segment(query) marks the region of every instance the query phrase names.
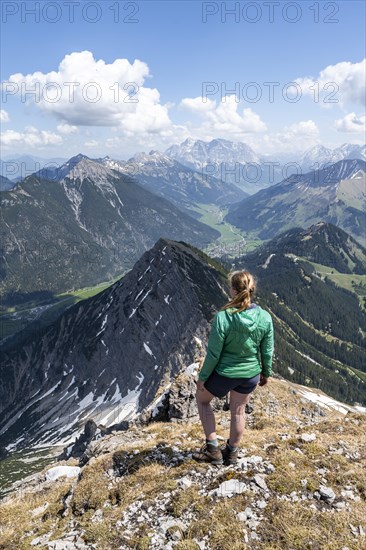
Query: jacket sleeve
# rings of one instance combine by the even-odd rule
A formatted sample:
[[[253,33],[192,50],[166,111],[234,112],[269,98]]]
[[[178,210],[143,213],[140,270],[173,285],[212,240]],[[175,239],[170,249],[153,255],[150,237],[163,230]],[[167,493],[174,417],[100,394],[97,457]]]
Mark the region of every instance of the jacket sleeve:
[[[272,375],[272,362],[274,347],[274,334],[272,318],[271,318],[266,332],[261,341],[260,346],[260,352],[262,368],[262,373],[266,378]]]
[[[225,339],[225,330],[223,325],[222,320],[218,313],[216,313],[212,323],[211,329],[208,341],[207,351],[206,356],[199,374],[199,380],[206,381],[215,368],[219,360]]]

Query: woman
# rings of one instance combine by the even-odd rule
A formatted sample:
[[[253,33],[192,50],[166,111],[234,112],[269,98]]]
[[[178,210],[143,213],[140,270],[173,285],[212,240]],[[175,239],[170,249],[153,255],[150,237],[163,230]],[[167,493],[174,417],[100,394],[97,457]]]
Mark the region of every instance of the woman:
[[[196,397],[200,417],[206,437],[206,442],[201,451],[193,454],[194,459],[215,464],[233,464],[237,463],[238,448],[244,429],[245,420],[244,416],[245,406],[249,402],[250,394],[256,387],[266,385],[272,373],[272,361],[274,342],[273,325],[271,315],[252,301],[256,286],[253,276],[248,271],[236,271],[229,275],[231,299],[214,317],[208,343],[207,353],[198,377]],[[221,451],[217,440],[214,414],[210,402],[215,396],[221,398],[225,396],[230,390],[230,410],[231,414],[230,435],[225,448]]]

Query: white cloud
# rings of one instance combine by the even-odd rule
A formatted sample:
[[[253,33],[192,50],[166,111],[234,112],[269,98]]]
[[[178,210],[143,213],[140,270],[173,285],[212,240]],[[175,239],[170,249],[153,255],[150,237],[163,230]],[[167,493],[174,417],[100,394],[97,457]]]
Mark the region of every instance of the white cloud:
[[[18,145],[30,147],[38,146],[42,147],[52,145],[60,145],[63,141],[62,137],[52,132],[37,129],[31,126],[27,126],[24,132],[19,132],[12,130],[5,131],[1,136],[1,144],[6,147],[14,145]]]
[[[334,126],[338,132],[357,133],[361,133],[365,134],[366,130],[366,115],[357,116],[354,112],[348,114],[344,117],[335,121]]]
[[[77,133],[78,131],[78,127],[73,125],[70,125],[66,123],[63,122],[57,125],[57,129],[60,133],[65,134],[70,134]]]
[[[317,77],[301,77],[294,80],[300,85],[303,94],[312,96],[315,102],[319,102],[319,106],[328,107],[336,105],[343,107],[347,104],[352,103],[365,103],[366,87],[366,73],[365,66],[366,58],[358,63],[353,63],[346,61],[331,65],[322,70]]]
[[[132,64],[126,59],[117,59],[108,65],[103,59],[95,60],[91,51],[84,50],[66,55],[59,65],[58,70],[45,73],[39,71],[25,75],[18,73],[11,75],[8,81],[17,87],[16,94],[25,97],[43,111],[52,115],[70,126],[117,126],[127,135],[132,136],[136,133],[159,132],[172,125],[168,113],[168,105],[160,105],[160,95],[157,89],[143,86],[145,79],[150,76],[147,64],[137,59]],[[24,90],[36,89],[39,97],[32,95],[24,96]],[[3,87],[11,85],[3,82]]]
[[[0,112],[0,122],[5,123],[5,122],[9,122],[10,119],[8,114],[6,110],[1,109]]]
[[[84,144],[86,147],[93,148],[97,147],[99,145],[98,141],[94,140],[90,140],[92,141],[88,141],[84,142]]]
[[[263,153],[270,154],[293,152],[301,152],[319,143],[319,130],[315,122],[311,120],[301,121],[285,127],[280,132],[270,133],[266,134],[260,137],[260,141],[255,139],[248,140],[248,144],[252,146],[254,149]]]
[[[217,103],[215,100],[206,99],[205,103],[202,97],[190,98],[184,98],[181,102],[180,106],[199,116],[204,122],[195,128],[192,124],[190,128],[190,134],[203,139],[211,139],[217,137],[225,137],[235,139],[241,139],[247,134],[258,133],[267,130],[266,124],[260,118],[251,108],[244,108],[240,110],[240,103],[236,102],[236,95],[228,95]]]

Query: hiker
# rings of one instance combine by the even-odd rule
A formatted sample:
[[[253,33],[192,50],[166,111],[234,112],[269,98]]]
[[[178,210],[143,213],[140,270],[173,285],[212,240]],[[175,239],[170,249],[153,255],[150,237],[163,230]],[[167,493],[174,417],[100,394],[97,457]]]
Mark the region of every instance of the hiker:
[[[274,339],[272,316],[252,301],[256,287],[256,283],[252,275],[247,271],[235,271],[229,274],[231,300],[216,313],[213,320],[209,337],[206,356],[198,376],[196,398],[200,417],[207,441],[198,453],[192,454],[195,460],[209,462],[213,464],[236,464],[238,455],[238,447],[244,430],[245,420],[244,413],[251,394],[256,387],[266,385],[272,372],[272,362]],[[223,450],[218,445],[214,413],[209,402],[215,397],[223,398],[230,391],[230,410],[231,416],[230,435]]]

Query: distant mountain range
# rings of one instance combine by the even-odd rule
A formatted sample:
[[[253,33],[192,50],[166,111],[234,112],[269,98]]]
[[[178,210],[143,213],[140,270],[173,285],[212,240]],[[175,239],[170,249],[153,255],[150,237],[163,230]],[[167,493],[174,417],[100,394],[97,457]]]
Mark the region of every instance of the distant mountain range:
[[[198,172],[194,167],[190,168],[184,165],[165,154],[150,150],[149,154],[141,153],[137,154],[127,161],[116,161],[107,157],[99,161],[106,166],[117,170],[136,179],[140,185],[161,196],[171,201],[179,208],[193,214],[193,208],[199,203],[211,203],[226,206],[238,201],[249,195],[235,185],[226,183],[215,177]]]
[[[354,160],[352,159],[366,160],[366,145],[343,144],[343,145],[332,150],[321,145],[317,145],[306,151],[300,162],[303,172],[320,169],[340,161],[343,160]]]
[[[301,175],[293,175],[279,183],[261,191],[231,206],[225,220],[246,232],[250,232],[265,240],[272,238],[284,230],[297,226],[306,227],[321,220],[329,222],[342,228],[348,232],[362,244],[366,245],[366,221],[365,217],[366,191],[366,162],[361,160],[342,160],[328,167]]]
[[[162,236],[169,238],[182,239],[201,248],[203,243],[211,242],[221,235],[218,231],[188,216],[167,200],[152,193],[129,178],[82,155],[78,155],[57,169],[57,178],[52,178],[52,170],[46,169],[27,177],[13,189],[2,193],[2,220],[3,240],[1,276],[1,292],[4,300],[8,292],[16,301],[16,292],[31,293],[38,290],[57,292],[95,284],[112,278],[129,270],[140,256]]]
[[[196,170],[200,171],[205,166],[209,164],[218,165],[225,163],[231,164],[237,162],[241,164],[252,163],[261,163],[260,157],[255,153],[251,147],[244,143],[238,142],[234,142],[224,139],[217,139],[207,142],[200,140],[196,140],[188,138],[179,145],[173,145],[165,151],[166,155]]]
[[[341,160],[357,159],[366,160],[366,146],[347,144],[332,150],[321,145],[310,148],[300,159],[290,155],[286,161],[282,155],[276,156],[261,155],[255,152],[251,147],[244,143],[233,142],[223,139],[217,139],[207,142],[188,138],[183,143],[169,147],[164,153],[183,164],[203,173],[209,173],[222,180],[236,185],[249,194],[253,194],[264,188],[277,183],[288,177],[293,173],[303,174],[312,170],[316,170]]]
[[[28,176],[46,166],[60,166],[68,160],[60,157],[54,157],[47,159],[41,157],[30,155],[11,155],[3,158],[0,162],[0,172],[2,176],[6,177],[13,182],[13,185]]]

